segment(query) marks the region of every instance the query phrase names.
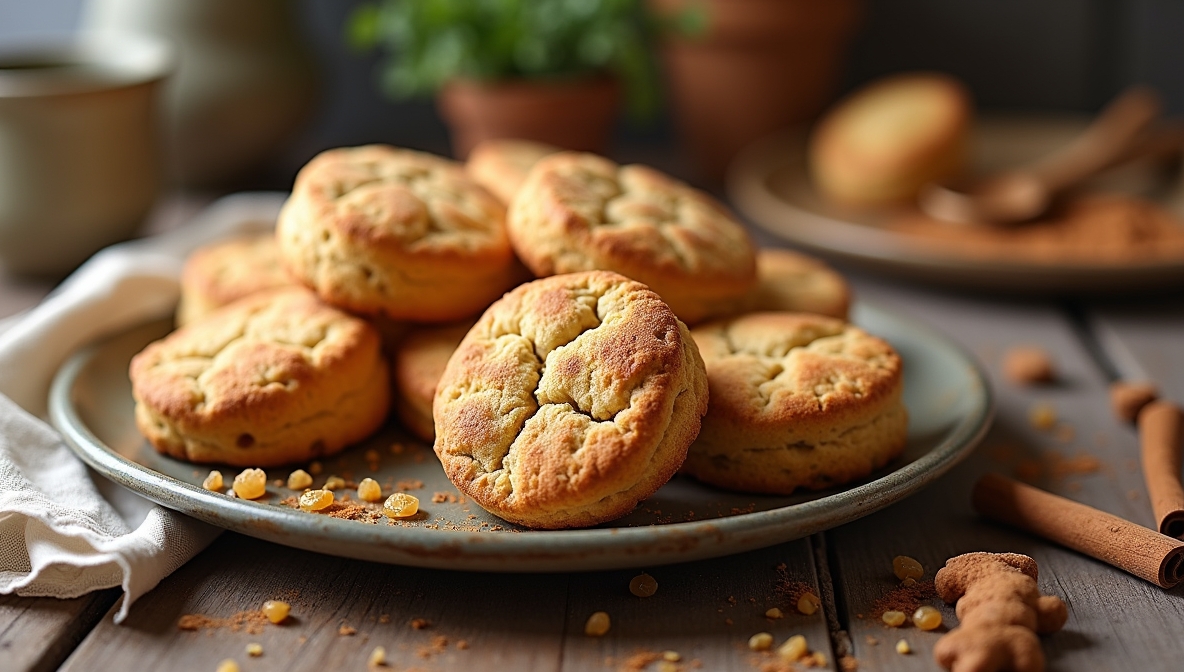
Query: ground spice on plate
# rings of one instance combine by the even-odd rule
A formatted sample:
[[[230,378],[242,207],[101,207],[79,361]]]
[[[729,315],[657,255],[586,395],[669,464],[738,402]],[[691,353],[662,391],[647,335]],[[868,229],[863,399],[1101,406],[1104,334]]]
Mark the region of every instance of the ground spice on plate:
[[[1091,194],[1078,197],[1042,219],[1012,227],[972,226],[953,226],[930,218],[917,211],[903,215],[888,223],[886,228],[906,235],[920,245],[971,258],[1052,265],[1095,264],[1119,266],[1157,261],[1184,261],[1184,223],[1172,213],[1146,200],[1115,194]]]

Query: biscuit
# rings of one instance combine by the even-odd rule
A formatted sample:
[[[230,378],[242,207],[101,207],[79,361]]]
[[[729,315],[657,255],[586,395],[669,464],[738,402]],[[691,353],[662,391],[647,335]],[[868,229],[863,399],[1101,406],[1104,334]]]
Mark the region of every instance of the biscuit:
[[[510,207],[507,223],[515,251],[536,277],[594,269],[614,271],[644,283],[660,295],[680,319],[692,324],[709,316],[720,306],[743,297],[756,282],[755,254],[747,233],[726,208],[704,193],[651,168],[633,165],[623,167],[597,155],[566,152],[546,157],[535,165]]]
[[[305,288],[291,287],[255,293],[190,324],[153,343],[133,358],[130,369],[137,427],[159,452],[193,462],[263,467],[303,461],[335,453],[369,435],[383,423],[389,406],[389,373],[380,351],[379,336],[370,323],[325,305]]]
[[[177,326],[183,326],[227,304],[261,290],[295,284],[280,264],[274,232],[238,237],[201,247],[192,253],[186,261],[181,276],[181,296],[176,315]]]
[[[298,173],[292,194],[281,210],[277,227],[281,257],[289,272],[332,305],[363,314],[384,314],[398,321],[445,322],[473,316],[522,279],[522,271],[513,254],[504,226],[505,207],[469,177],[460,164],[424,153],[377,145],[323,151]]]
[[[821,489],[864,477],[901,453],[906,443],[907,413],[902,401],[902,361],[888,343],[839,320],[806,313],[755,313],[730,320],[713,322],[692,331],[704,359],[710,385],[711,403],[699,436],[689,452],[683,471],[702,481],[732,490],[786,495],[798,488]]]
[[[470,321],[441,327],[417,329],[406,335],[395,348],[392,360],[392,369],[395,391],[394,408],[404,426],[416,436],[430,442],[434,440],[435,434],[432,412],[433,401],[437,385],[451,356],[472,326]]]
[[[911,201],[925,184],[955,176],[964,165],[972,116],[972,105],[968,91],[959,81],[946,75],[927,73],[908,73],[884,78],[857,91],[841,102],[819,122],[810,140],[809,161],[814,184],[823,195],[840,204],[852,206],[878,206]]]
[[[465,168],[475,181],[483,186],[504,203],[509,204],[524,182],[532,167],[544,157],[560,151],[558,147],[533,141],[513,139],[484,140],[473,148],[466,163]]]
[[[489,512],[512,522],[538,529],[590,526],[622,516],[665,483],[680,467],[707,407],[707,382],[701,359],[687,329],[655,293],[640,283],[612,272],[594,271],[549,277],[520,286],[489,307],[452,356],[437,387],[433,410],[436,432],[435,451],[455,486]]]
[[[806,255],[783,249],[764,249],[757,252],[758,283],[747,305],[751,311],[777,311],[814,313],[846,320],[849,311],[850,293],[846,282],[841,275],[822,262]]]

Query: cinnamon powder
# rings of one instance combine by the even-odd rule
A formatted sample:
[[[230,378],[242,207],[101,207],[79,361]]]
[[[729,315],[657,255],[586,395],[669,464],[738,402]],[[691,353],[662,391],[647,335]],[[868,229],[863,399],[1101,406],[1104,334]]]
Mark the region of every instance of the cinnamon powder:
[[[1184,261],[1184,224],[1175,215],[1146,200],[1115,194],[1091,194],[1075,198],[1042,219],[1013,227],[967,226],[949,225],[916,211],[901,216],[886,225],[888,229],[905,235],[919,244],[941,252],[982,259],[1053,265],[1091,264],[1122,265],[1153,261]]]
[[[872,606],[872,614],[874,618],[880,619],[885,611],[899,611],[911,616],[922,604],[932,600],[937,596],[933,581],[919,581],[909,586],[899,586],[875,601]]]
[[[178,629],[188,631],[210,631],[224,628],[236,632],[244,631],[249,634],[258,634],[262,633],[268,622],[266,617],[261,610],[240,611],[227,618],[220,618],[197,614],[185,614],[180,617],[177,624]]]

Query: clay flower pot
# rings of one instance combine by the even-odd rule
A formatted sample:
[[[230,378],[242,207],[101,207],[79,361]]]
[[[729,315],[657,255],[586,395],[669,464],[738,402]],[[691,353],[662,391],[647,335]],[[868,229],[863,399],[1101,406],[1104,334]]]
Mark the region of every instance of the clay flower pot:
[[[742,147],[779,129],[808,120],[820,112],[836,89],[844,53],[861,14],[862,0],[651,0],[654,11],[665,16],[696,4],[704,4],[709,18],[705,36],[667,38],[662,48],[676,124],[704,178],[720,179],[730,161]]]
[[[436,100],[441,114],[450,128],[454,153],[458,159],[465,159],[472,147],[483,140],[499,138],[519,138],[543,142],[569,149],[603,153],[607,147],[620,99],[619,85],[608,76],[561,81],[521,80],[488,83],[457,79],[444,87]]]

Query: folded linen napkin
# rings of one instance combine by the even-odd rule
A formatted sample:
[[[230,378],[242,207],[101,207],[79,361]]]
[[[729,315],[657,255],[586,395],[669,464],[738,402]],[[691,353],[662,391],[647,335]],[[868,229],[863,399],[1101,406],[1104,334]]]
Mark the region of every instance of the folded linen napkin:
[[[261,192],[232,195],[215,202],[186,225],[164,234],[115,245],[98,252],[35,308],[0,323],[0,593],[71,598],[99,589],[122,585],[125,595],[115,620],[121,622],[133,602],[210,543],[220,530],[178,513],[159,507],[112,483],[96,477],[70,451],[58,433],[38,418],[46,414],[47,395],[53,375],[72,351],[93,340],[172,312],[179,296],[179,277],[184,258],[196,247],[222,237],[272,227],[286,194]]]

